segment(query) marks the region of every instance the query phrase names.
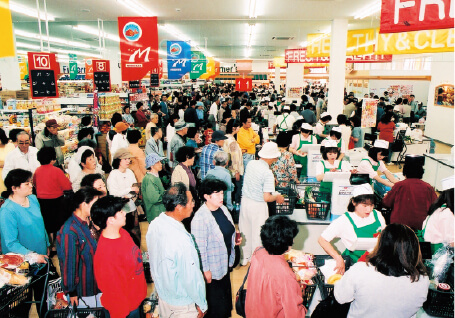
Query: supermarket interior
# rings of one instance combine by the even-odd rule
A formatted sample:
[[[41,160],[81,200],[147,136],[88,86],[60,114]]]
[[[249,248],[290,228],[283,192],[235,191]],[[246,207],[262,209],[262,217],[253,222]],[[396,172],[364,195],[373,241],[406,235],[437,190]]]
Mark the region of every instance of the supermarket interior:
[[[237,307],[236,294],[248,274],[251,290],[243,307],[247,317],[454,317],[454,223],[453,211],[454,141],[454,0],[233,0],[229,1],[125,0],[0,0],[0,163],[2,172],[0,213],[0,317],[70,317],[74,295],[81,300],[101,294],[88,290],[93,288],[104,293],[104,309],[97,303],[79,310],[79,317],[178,317],[183,305],[192,308],[181,317],[244,317]],[[54,222],[48,221],[56,197],[40,189],[38,168],[43,179],[45,163],[43,148],[55,148],[55,161],[45,162],[67,177],[58,191],[61,207],[70,210],[87,175],[100,173],[110,196],[127,198],[136,205],[127,214],[125,227],[142,253],[147,289],[144,296],[122,294],[124,299],[142,298],[138,309],[120,313],[120,300],[108,299],[110,284],[75,283],[69,290],[64,276],[68,266],[61,236],[74,209]],[[178,277],[178,265],[166,272],[154,263],[154,257],[171,257],[152,253],[150,245],[173,249],[190,257],[165,240],[158,246],[150,238],[164,226],[160,212],[170,213],[163,198],[178,181],[185,183],[196,203],[189,220],[182,219],[201,268],[191,283],[204,285],[202,304],[196,289],[188,294],[176,278],[176,293],[159,278],[160,274]],[[6,177],[18,168],[30,171],[41,219],[56,275],[23,254],[41,254],[21,241],[21,224],[15,227],[7,213],[20,186]],[[395,272],[378,270],[389,263],[378,256],[384,236],[365,234],[366,227],[390,231],[394,222],[414,231],[420,243],[420,256]],[[272,215],[285,215],[292,223],[272,226],[296,226],[291,250],[284,254],[298,283],[294,286],[276,274],[285,270],[275,261],[266,261],[272,254],[264,243],[268,222],[277,222]],[[227,173],[223,207],[211,208],[214,190],[207,190],[206,174],[220,180]],[[204,226],[217,228],[208,238],[193,229],[205,211],[211,212]],[[97,268],[78,254],[77,267],[96,278]],[[155,175],[156,196],[151,209],[145,184]],[[378,268],[374,275],[354,264],[360,256]],[[368,289],[387,289],[378,293],[366,292],[358,278],[368,274],[372,285]],[[425,236],[437,218],[445,233],[437,227],[434,241]],[[86,168],[86,148],[95,156],[96,169]],[[28,273],[24,282],[11,284],[11,267],[15,275]],[[356,208],[370,204],[375,212],[361,216]],[[45,176],[47,192],[60,181]],[[265,290],[280,281],[279,286],[271,297]],[[347,268],[336,289],[332,276],[342,274]],[[34,292],[36,304],[28,304],[36,287],[48,292]],[[330,299],[351,305],[335,308]],[[412,285],[397,281],[410,274]],[[9,251],[23,260],[4,257]],[[124,159],[130,160],[132,165],[122,170]],[[233,224],[233,242],[226,238]],[[384,282],[377,274],[398,280]],[[426,278],[414,282],[415,272]],[[262,244],[266,255],[254,249]],[[426,283],[424,296],[417,290]],[[21,269],[27,260],[31,271]],[[366,298],[382,298],[377,304]],[[87,224],[92,224],[89,205]],[[296,297],[294,287],[301,288]],[[219,248],[224,256],[215,255]]]

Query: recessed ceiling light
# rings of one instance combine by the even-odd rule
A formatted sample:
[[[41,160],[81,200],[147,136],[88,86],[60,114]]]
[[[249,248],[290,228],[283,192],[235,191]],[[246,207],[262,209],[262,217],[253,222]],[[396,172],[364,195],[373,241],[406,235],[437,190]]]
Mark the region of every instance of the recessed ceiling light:
[[[81,10],[81,11],[86,13],[90,12],[90,9],[86,8],[82,9]]]

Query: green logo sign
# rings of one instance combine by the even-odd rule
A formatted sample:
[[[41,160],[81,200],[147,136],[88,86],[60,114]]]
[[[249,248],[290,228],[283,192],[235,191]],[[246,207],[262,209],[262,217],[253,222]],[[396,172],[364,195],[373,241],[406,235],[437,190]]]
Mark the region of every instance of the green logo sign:
[[[195,79],[199,78],[202,74],[206,73],[206,69],[207,61],[205,56],[202,52],[198,51],[192,51],[191,58],[191,66],[190,79]]]

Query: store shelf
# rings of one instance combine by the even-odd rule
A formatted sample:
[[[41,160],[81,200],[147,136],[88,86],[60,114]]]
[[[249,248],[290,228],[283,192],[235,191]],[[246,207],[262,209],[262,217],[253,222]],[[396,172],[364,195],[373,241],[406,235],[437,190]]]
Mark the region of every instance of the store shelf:
[[[69,98],[58,98],[57,100],[60,105],[89,105],[93,104],[93,98],[81,97],[73,97]]]
[[[5,113],[27,113],[28,115],[28,109],[24,110],[25,109],[16,110],[12,110],[0,109],[0,112]]]

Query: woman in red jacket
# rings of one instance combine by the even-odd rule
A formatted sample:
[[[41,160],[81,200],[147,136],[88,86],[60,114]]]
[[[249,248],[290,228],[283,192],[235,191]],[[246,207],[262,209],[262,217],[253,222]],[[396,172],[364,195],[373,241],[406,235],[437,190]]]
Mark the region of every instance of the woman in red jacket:
[[[388,164],[389,162],[390,164],[392,155],[391,147],[394,140],[394,131],[396,126],[394,122],[392,121],[393,115],[393,113],[385,113],[382,117],[379,123],[378,122],[379,137],[378,139],[385,140],[389,142],[389,155],[386,160]]]

